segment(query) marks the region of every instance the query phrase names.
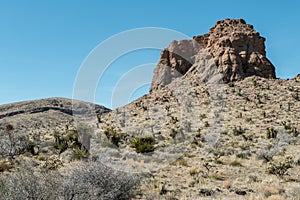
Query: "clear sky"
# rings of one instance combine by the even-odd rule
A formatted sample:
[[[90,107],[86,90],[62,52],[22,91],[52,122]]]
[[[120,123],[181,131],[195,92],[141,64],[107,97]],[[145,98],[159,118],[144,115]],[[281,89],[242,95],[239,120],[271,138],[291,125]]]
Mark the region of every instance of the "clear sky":
[[[239,0],[213,1],[188,0],[182,1],[154,0],[150,1],[132,0],[127,1],[75,0],[0,0],[0,104],[49,97],[72,97],[73,86],[79,67],[91,50],[104,40],[113,35],[133,28],[150,27],[161,27],[176,30],[190,36],[207,33],[217,20],[228,18],[243,18],[266,38],[267,55],[276,68],[277,76],[281,78],[291,78],[300,72],[299,56],[300,52],[300,29],[299,22],[300,18],[299,3],[295,0],[277,1],[259,0],[243,1]],[[159,58],[160,50],[146,50],[130,53],[113,63],[112,71],[106,75],[105,81],[100,82],[96,95],[96,103],[110,107],[111,87],[117,82],[124,71],[145,63],[156,63]],[[138,90],[134,97],[147,93],[148,85]]]

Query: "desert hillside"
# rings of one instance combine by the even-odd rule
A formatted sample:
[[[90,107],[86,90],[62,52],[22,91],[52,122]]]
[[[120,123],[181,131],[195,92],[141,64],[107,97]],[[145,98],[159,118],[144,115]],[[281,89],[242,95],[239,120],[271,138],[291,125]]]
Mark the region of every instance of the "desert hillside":
[[[120,173],[116,177],[131,175],[136,179],[119,180],[112,176],[112,180],[119,181],[119,192],[125,186],[122,181],[130,183],[130,195],[125,197],[132,199],[251,199],[300,199],[300,96],[300,75],[287,81],[276,77],[275,67],[267,57],[264,38],[250,25],[243,20],[226,19],[217,22],[206,35],[194,36],[192,40],[174,41],[161,52],[161,57],[155,69],[149,94],[142,97],[125,106],[112,110],[94,104],[57,98],[17,103],[0,106],[1,139],[0,148],[0,176],[9,178],[13,174],[18,174],[26,162],[40,173],[46,170],[47,174],[54,172],[65,173],[74,168],[74,163],[90,163],[92,167],[105,165],[110,174]],[[73,199],[122,199],[126,196],[100,196],[101,190],[94,189],[92,183],[85,196],[81,196],[84,192],[74,193]],[[69,199],[64,192],[57,194],[61,199]],[[83,164],[89,173],[93,174],[92,169]],[[83,116],[81,119],[74,116]]]
[[[126,140],[131,137],[136,138],[144,138],[151,137],[155,138],[154,149],[150,156],[141,157],[129,156],[128,160],[139,163],[153,170],[151,178],[146,179],[142,185],[141,197],[151,199],[209,199],[213,198],[222,199],[293,199],[300,195],[298,186],[300,179],[299,155],[300,103],[299,92],[300,88],[299,77],[289,80],[283,80],[276,78],[274,65],[267,59],[264,43],[265,39],[248,24],[243,20],[232,20],[226,19],[217,23],[208,34],[194,37],[193,40],[173,41],[170,46],[162,51],[160,60],[155,70],[151,90],[149,94],[123,107],[116,109],[105,116],[101,125],[103,131],[113,130]]]

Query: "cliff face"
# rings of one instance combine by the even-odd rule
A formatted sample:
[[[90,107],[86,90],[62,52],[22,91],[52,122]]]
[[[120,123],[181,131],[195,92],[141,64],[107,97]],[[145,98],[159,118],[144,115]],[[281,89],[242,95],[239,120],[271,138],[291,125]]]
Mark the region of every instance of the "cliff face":
[[[154,71],[154,75],[152,83],[151,91],[160,87],[168,84],[177,78],[189,73],[193,67],[195,71],[195,68],[198,72],[202,71],[206,73],[201,75],[201,81],[207,81],[207,74],[211,75],[211,77],[218,74],[222,76],[222,81],[227,82],[241,80],[246,77],[254,75],[265,78],[276,78],[274,65],[266,58],[265,43],[265,38],[261,37],[259,33],[254,30],[253,26],[248,24],[242,19],[238,20],[226,19],[217,22],[215,26],[211,28],[209,33],[202,35],[193,37],[193,40],[173,41],[169,46],[169,47],[163,50],[158,64]],[[209,65],[202,65],[201,63],[203,59],[213,61],[213,64]],[[197,69],[202,67],[207,69]]]

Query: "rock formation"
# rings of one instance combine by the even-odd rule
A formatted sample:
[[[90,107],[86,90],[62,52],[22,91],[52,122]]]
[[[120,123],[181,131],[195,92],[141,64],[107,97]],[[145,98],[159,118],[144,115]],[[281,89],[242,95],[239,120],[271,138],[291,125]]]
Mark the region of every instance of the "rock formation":
[[[110,111],[110,110],[102,106],[86,102],[81,101],[62,98],[47,98],[49,99],[44,99],[32,101],[28,101],[11,104],[8,104],[0,106],[0,120],[5,119],[19,115],[24,114],[30,114],[41,113],[49,111],[55,111],[63,113],[72,116],[73,114],[84,115],[90,115],[93,110],[97,114],[101,114]]]
[[[151,91],[161,86],[167,85],[173,80],[186,74],[190,71],[192,67],[200,72],[201,71],[206,73],[202,75],[201,81],[208,81],[206,77],[208,73],[212,76],[217,74],[222,75],[223,82],[227,82],[241,80],[246,77],[254,75],[266,78],[276,78],[275,69],[271,62],[267,59],[264,42],[265,42],[265,38],[261,37],[259,33],[255,31],[252,25],[246,24],[245,20],[241,19],[238,20],[228,19],[217,22],[215,26],[211,28],[209,33],[204,35],[196,36],[191,40],[173,41],[169,46],[169,47],[163,50],[158,64],[154,71],[154,75],[151,88]],[[202,59],[213,61],[213,64],[207,65],[200,64]],[[207,69],[198,69],[202,67]]]

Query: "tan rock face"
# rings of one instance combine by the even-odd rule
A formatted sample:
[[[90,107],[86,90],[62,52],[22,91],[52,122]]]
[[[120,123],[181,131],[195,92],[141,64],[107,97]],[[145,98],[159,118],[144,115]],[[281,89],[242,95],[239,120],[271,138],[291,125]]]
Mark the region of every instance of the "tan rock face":
[[[216,67],[211,73],[214,74],[218,73],[223,75],[223,82],[227,82],[241,80],[246,77],[254,75],[266,78],[276,78],[275,69],[271,62],[266,57],[265,44],[265,38],[261,37],[259,33],[254,30],[252,25],[247,24],[243,19],[238,20],[226,19],[218,22],[215,26],[211,28],[209,33],[199,36],[195,36],[193,40],[173,41],[167,48],[162,51],[160,60],[154,72],[151,90],[155,89],[161,86],[167,85],[175,79],[189,73],[189,71],[193,66],[198,67],[212,67],[208,66],[199,65],[199,61],[203,60],[203,58],[198,59],[203,55],[211,55]],[[211,69],[201,69],[200,71],[211,71]]]
[[[293,79],[300,80],[300,74],[299,74]]]

